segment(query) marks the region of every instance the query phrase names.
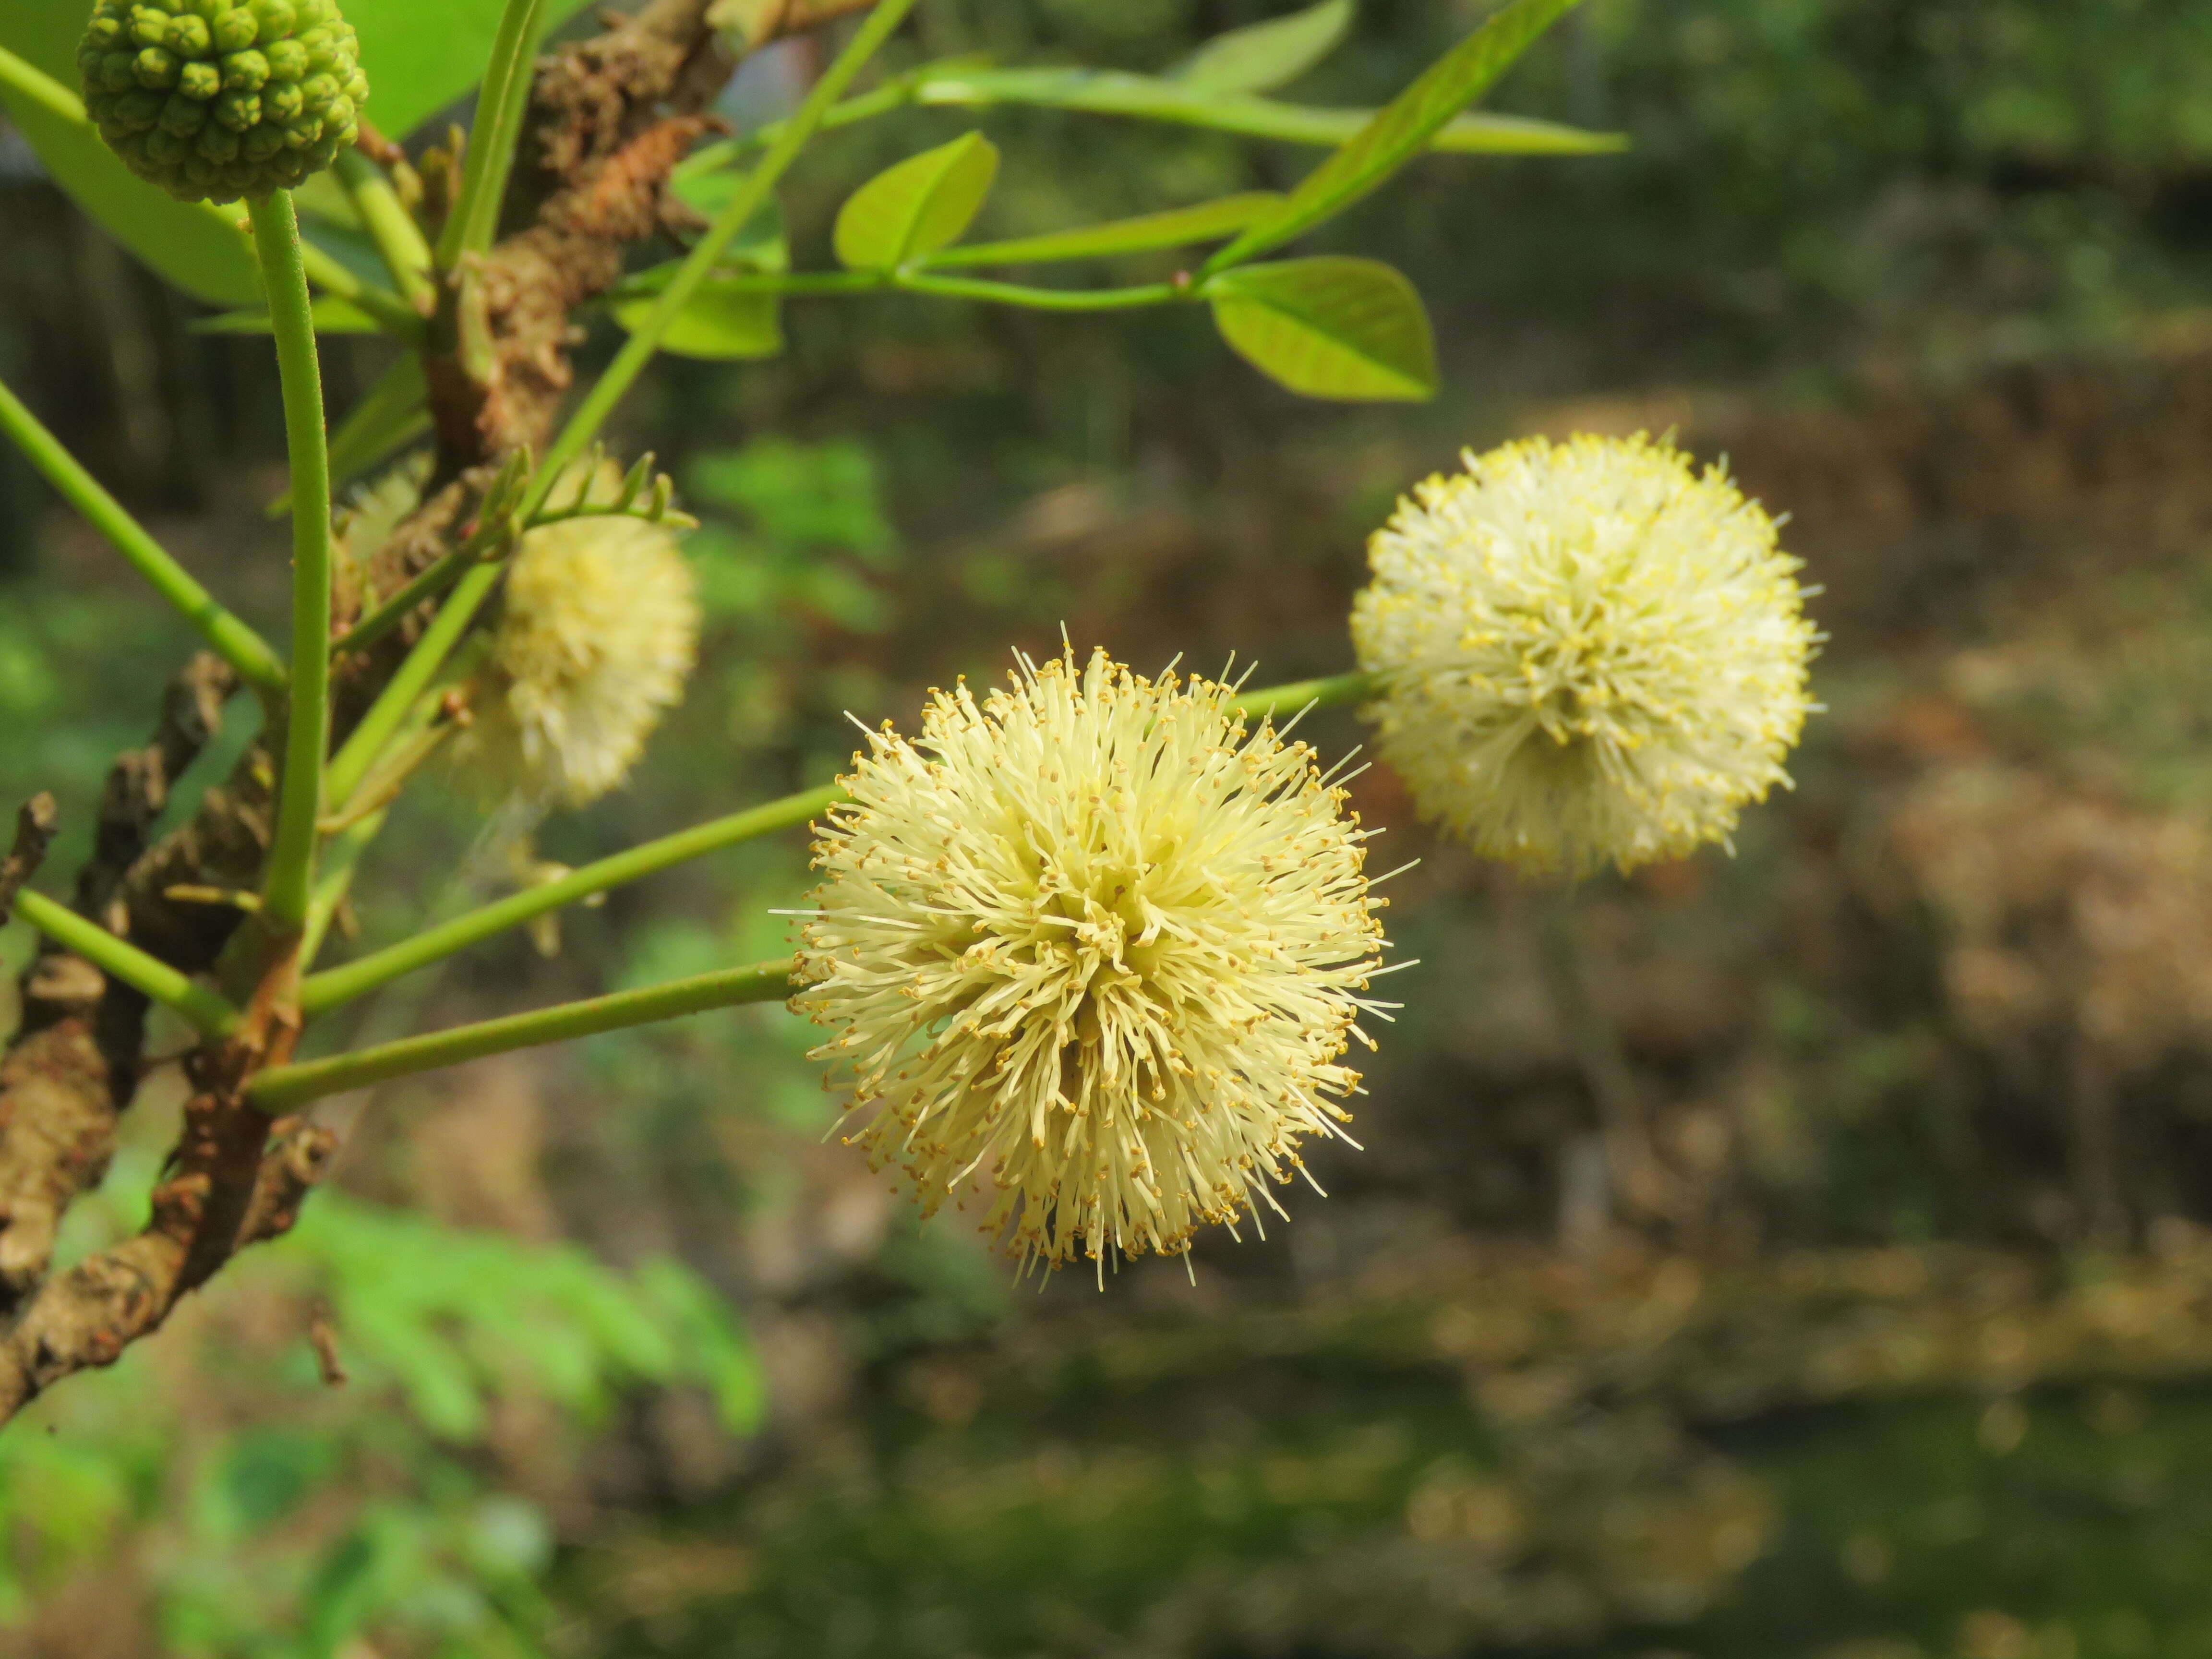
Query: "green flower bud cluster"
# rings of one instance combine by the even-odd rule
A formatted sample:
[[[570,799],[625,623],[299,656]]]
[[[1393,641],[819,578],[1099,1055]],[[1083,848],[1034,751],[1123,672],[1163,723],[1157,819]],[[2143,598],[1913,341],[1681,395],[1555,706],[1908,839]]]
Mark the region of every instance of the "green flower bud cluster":
[[[330,0],[165,0],[173,9],[131,0],[98,0],[78,56],[88,109],[106,140],[137,174],[185,200],[230,201],[296,185],[356,139],[358,111],[369,90],[358,63],[357,35]]]

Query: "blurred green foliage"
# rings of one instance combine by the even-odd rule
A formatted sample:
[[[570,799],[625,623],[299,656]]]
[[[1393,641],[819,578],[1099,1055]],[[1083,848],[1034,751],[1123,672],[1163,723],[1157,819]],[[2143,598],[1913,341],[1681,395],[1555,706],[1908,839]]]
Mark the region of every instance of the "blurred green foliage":
[[[465,1232],[329,1191],[288,1238],[247,1264],[164,1353],[148,1349],[35,1407],[20,1431],[0,1440],[0,1518],[12,1545],[0,1562],[0,1629],[22,1618],[42,1588],[126,1548],[142,1559],[164,1652],[192,1659],[331,1659],[370,1632],[388,1632],[427,1655],[538,1656],[551,1612],[538,1583],[552,1559],[552,1522],[532,1501],[499,1490],[476,1455],[496,1413],[543,1401],[575,1429],[604,1423],[623,1392],[643,1384],[699,1386],[734,1431],[757,1425],[764,1407],[757,1361],[724,1301],[686,1267],[663,1256],[618,1274],[569,1244],[538,1246],[500,1235]],[[143,1221],[152,1139],[141,1132],[96,1196],[73,1212],[61,1255],[72,1257]],[[344,1376],[334,1387],[307,1340],[312,1321],[322,1322]],[[246,1426],[209,1434],[244,1405]]]

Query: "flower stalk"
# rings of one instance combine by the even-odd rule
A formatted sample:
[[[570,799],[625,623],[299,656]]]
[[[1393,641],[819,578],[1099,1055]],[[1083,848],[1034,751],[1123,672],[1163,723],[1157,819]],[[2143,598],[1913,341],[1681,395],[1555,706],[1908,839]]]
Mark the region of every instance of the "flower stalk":
[[[65,906],[30,889],[18,891],[12,908],[23,921],[100,968],[104,972],[179,1012],[204,1034],[215,1039],[228,1036],[238,1029],[243,1018],[239,1010],[224,997]]]
[[[480,562],[467,572],[330,765],[327,793],[334,806],[348,802],[438,675],[500,576],[501,566]]]
[[[1283,685],[1238,696],[1232,705],[1249,719],[1261,719],[1297,714],[1308,709],[1347,706],[1364,702],[1374,695],[1377,688],[1376,677],[1363,672],[1352,672]]]
[[[725,848],[808,823],[848,798],[840,785],[814,788],[674,833],[580,867],[557,880],[514,894],[342,966],[309,975],[302,986],[301,1007],[310,1016],[331,1010],[479,943],[583,900]],[[1237,696],[1231,705],[1249,720],[1359,702],[1372,694],[1372,677],[1356,672],[1262,690]]]
[[[435,296],[430,276],[433,254],[423,234],[381,169],[357,149],[348,149],[337,158],[332,169],[374,243],[401,295],[411,305],[425,313],[434,305]]]
[[[538,33],[541,0],[506,0],[478,101],[481,116],[465,151],[461,191],[441,234],[436,251],[439,267],[451,270],[466,253],[483,252],[490,246],[521,126],[529,82],[528,68]]]
[[[313,886],[329,726],[331,520],[330,477],[319,362],[296,216],[289,192],[276,191],[247,204],[272,320],[281,377],[291,481],[294,537],[292,670],[276,835],[264,887],[265,913],[279,930],[296,930],[306,922]]]
[[[283,691],[289,678],[283,664],[259,634],[216,600],[49,432],[4,385],[0,383],[0,428],[64,498],[114,547],[249,684],[266,694]]]
[[[259,1074],[248,1087],[247,1097],[260,1109],[275,1115],[326,1096],[488,1056],[679,1018],[712,1009],[782,1000],[794,991],[792,960],[781,959],[413,1037],[325,1059],[271,1068]]]
[[[519,892],[357,960],[309,976],[302,987],[302,1010],[311,1016],[334,1008],[418,969],[428,967],[468,947],[586,898],[723,848],[808,822],[847,797],[833,784],[704,823],[580,867],[562,878]]]

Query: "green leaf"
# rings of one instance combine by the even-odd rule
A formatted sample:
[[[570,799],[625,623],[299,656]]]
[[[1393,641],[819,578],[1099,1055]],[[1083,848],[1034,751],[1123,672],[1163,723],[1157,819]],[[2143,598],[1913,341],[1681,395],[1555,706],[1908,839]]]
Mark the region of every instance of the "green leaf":
[[[1356,137],[1375,118],[1375,111],[1302,105],[1241,94],[1211,94],[1176,80],[1121,72],[1076,69],[1000,70],[969,68],[933,71],[917,82],[913,96],[922,106],[979,108],[1008,105],[1048,107],[1189,125],[1333,149]],[[1429,140],[1429,148],[1442,153],[1608,154],[1628,147],[1621,135],[1592,132],[1557,123],[1502,115],[1469,113],[1449,122]]]
[[[1189,246],[1230,236],[1282,202],[1278,193],[1259,191],[1230,197],[1200,204],[1079,228],[1001,242],[948,248],[921,261],[929,268],[1054,263]]]
[[[668,1257],[653,1257],[641,1264],[634,1277],[639,1296],[651,1304],[690,1350],[694,1366],[713,1393],[723,1426],[742,1434],[757,1429],[765,1414],[767,1389],[757,1356],[731,1309],[712,1286],[681,1262]]]
[[[404,352],[391,366],[331,435],[329,448],[330,467],[333,483],[341,483],[364,471],[429,428],[427,383],[421,357],[413,352]]]
[[[90,7],[76,0],[12,0],[0,14],[0,45],[21,55],[31,64],[74,92],[76,88],[76,52],[87,25]]]
[[[380,332],[380,323],[347,301],[326,295],[313,301],[310,312],[317,334],[366,334]],[[267,334],[271,332],[271,321],[267,312],[257,309],[230,312],[194,320],[187,325],[192,332],[222,334]]]
[[[82,9],[51,0],[7,0],[0,5],[0,103],[58,184],[130,252],[173,284],[204,302],[233,307],[256,304],[261,292],[251,244],[222,216],[206,208],[182,203],[133,176],[87,123],[76,88],[75,48],[85,19]]]
[[[981,134],[972,132],[888,168],[854,193],[839,214],[833,239],[837,257],[849,270],[889,270],[955,242],[975,221],[995,179],[1000,159],[999,149]]]
[[[1210,92],[1259,93],[1289,83],[1317,65],[1340,43],[1354,20],[1354,0],[1322,0],[1320,3],[1289,15],[1228,32],[1209,41],[1170,74],[1183,83]]]
[[[502,9],[501,0],[343,0],[343,14],[360,35],[362,63],[373,88],[365,113],[386,135],[400,138],[476,86],[486,71]],[[583,0],[545,0],[540,25],[548,33],[583,8]]]
[[[1556,19],[1577,4],[1578,0],[1514,0],[1446,55],[1304,179],[1277,213],[1249,228],[1235,242],[1214,256],[1208,267],[1215,271],[1280,246],[1341,212],[1376,189],[1431,144],[1449,123],[1494,82]]]
[[[1369,259],[1332,256],[1256,265],[1224,272],[1202,288],[1224,338],[1249,362],[1294,392],[1314,398],[1362,401],[1421,401],[1435,396],[1439,385],[1433,334],[1425,307],[1409,279],[1389,265]]]
[[[710,277],[704,281],[662,337],[662,349],[678,356],[711,361],[764,359],[780,355],[784,348],[780,297],[738,281]],[[611,313],[623,328],[634,331],[643,325],[657,303],[657,293],[648,292],[616,301]]]

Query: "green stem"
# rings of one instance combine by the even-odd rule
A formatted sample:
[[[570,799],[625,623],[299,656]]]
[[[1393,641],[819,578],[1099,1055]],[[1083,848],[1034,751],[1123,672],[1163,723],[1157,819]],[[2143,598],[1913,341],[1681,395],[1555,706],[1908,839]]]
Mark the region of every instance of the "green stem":
[[[291,476],[294,533],[293,646],[285,757],[276,824],[264,893],[266,915],[280,932],[299,928],[306,922],[313,884],[329,721],[331,568],[330,481],[319,362],[295,213],[289,192],[279,191],[248,204],[278,355]]]
[[[534,83],[534,70],[538,52],[552,20],[548,17],[546,0],[540,0],[523,40],[520,51],[504,98],[501,140],[486,179],[485,190],[489,208],[484,227],[483,246],[489,248],[496,239],[499,221],[521,142]]]
[[[367,816],[332,837],[311,905],[298,958],[302,968],[311,965],[319,952],[338,911],[349,894],[361,858],[383,827],[386,814],[381,811]]]
[[[439,612],[331,763],[326,789],[333,805],[345,804],[435,678],[502,573],[502,565],[480,562],[463,577]]]
[[[341,153],[332,167],[404,298],[423,313],[434,305],[434,289],[430,276],[433,253],[421,229],[380,168],[355,148]]]
[[[637,847],[577,869],[564,878],[515,894],[349,963],[310,976],[302,986],[302,1009],[311,1014],[323,1012],[483,940],[572,903],[718,850],[809,821],[845,798],[842,789],[830,785],[732,815]]]
[[[243,1018],[239,1010],[222,996],[58,902],[30,890],[18,892],[13,910],[22,921],[100,968],[104,972],[180,1013],[204,1034],[215,1037],[227,1036],[236,1030]]]
[[[436,251],[440,269],[452,270],[465,253],[483,252],[490,246],[520,127],[528,82],[528,65],[542,0],[506,0],[478,101],[479,118],[465,151],[461,191],[441,234]]]
[[[37,420],[4,384],[0,384],[0,430],[15,443],[49,483],[166,599],[247,682],[263,691],[281,691],[288,682],[287,672],[271,647],[254,630],[214,599],[132,517]]]
[[[660,341],[741,230],[750,222],[855,76],[912,11],[918,0],[880,0],[853,39],[811,91],[801,106],[685,259],[649,313],[573,415],[547,454],[524,512],[526,519],[542,506],[568,464],[579,457],[658,349]]]
[[[898,289],[915,294],[1017,306],[1040,311],[1092,312],[1147,307],[1192,299],[1191,291],[1167,283],[1099,290],[1051,289],[981,279],[901,272],[895,278]]]
[[[367,818],[381,816],[398,798],[413,775],[458,729],[451,721],[417,723],[410,718],[410,727],[397,738],[359,785],[324,821],[325,834],[335,836],[349,830]],[[443,696],[434,690],[424,699],[434,708]]]
[[[483,1057],[663,1021],[717,1008],[781,1000],[794,993],[793,963],[787,958],[405,1039],[328,1059],[267,1069],[248,1085],[247,1097],[263,1111],[287,1111],[325,1096]]]
[[[387,599],[380,602],[335,642],[332,653],[338,655],[362,650],[381,637],[418,605],[446,591],[473,565],[481,562],[481,553],[472,546],[465,546],[439,559]]]
[[[1010,305],[1042,311],[1091,313],[1148,307],[1195,299],[1193,290],[1166,283],[1091,290],[1052,289],[908,270],[738,275],[717,279],[724,291],[769,295],[790,298],[826,297],[902,291],[937,297]]]
[[[1380,689],[1375,677],[1362,671],[1271,688],[1240,696],[1236,706],[1250,720],[1298,714],[1309,708],[1330,708],[1358,703],[1370,699]]]
[[[0,85],[5,85],[60,119],[82,126],[90,126],[82,100],[63,85],[13,52],[0,46]]]
[[[916,100],[917,89],[930,71],[927,67],[902,73],[867,93],[842,101],[825,112],[817,124],[816,132],[828,132],[911,106]],[[746,153],[775,143],[787,129],[788,120],[780,120],[753,128],[741,136],[701,147],[678,167],[675,176],[680,179],[714,172],[732,164]]]
[[[301,1006],[308,1015],[325,1012],[490,938],[592,896],[738,843],[808,822],[847,798],[839,786],[825,786],[702,824],[580,867],[558,880],[514,894],[351,963],[310,976],[302,986]],[[1252,719],[1358,702],[1374,693],[1372,677],[1355,672],[1255,691],[1238,699],[1238,709]]]

